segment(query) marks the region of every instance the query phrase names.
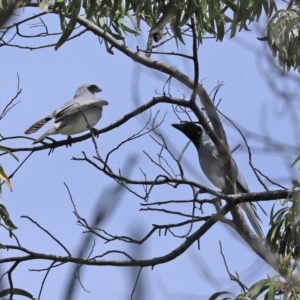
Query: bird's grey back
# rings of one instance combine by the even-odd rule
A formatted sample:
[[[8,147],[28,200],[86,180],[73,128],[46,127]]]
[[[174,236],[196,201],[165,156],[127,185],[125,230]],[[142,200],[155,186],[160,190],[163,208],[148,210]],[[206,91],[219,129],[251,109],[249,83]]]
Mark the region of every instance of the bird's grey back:
[[[76,91],[74,95],[73,99],[70,100],[57,109],[52,113],[52,116],[55,117],[62,113],[64,110],[72,105],[77,104],[75,103],[80,104],[81,101],[85,102],[85,100],[89,101],[97,98],[88,88],[91,84],[84,84],[80,86],[79,86]]]

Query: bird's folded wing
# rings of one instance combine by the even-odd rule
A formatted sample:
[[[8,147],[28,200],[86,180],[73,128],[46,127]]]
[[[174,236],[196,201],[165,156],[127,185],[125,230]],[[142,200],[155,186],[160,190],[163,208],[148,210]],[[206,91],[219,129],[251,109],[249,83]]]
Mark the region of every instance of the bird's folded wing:
[[[26,134],[30,134],[36,132],[38,130],[50,120],[53,118],[53,114],[49,115],[42,119],[36,122],[27,129],[24,133]]]
[[[70,117],[71,115],[78,114],[78,112],[82,111],[89,107],[96,106],[100,107],[104,105],[108,105],[108,102],[104,100],[94,99],[84,99],[82,100],[74,100],[65,104],[65,105],[55,111],[55,116],[53,116],[57,119],[54,121],[58,122],[65,117]]]
[[[219,159],[219,154],[217,149],[215,145],[208,135],[207,134],[205,141],[202,141],[203,146],[206,151],[213,157],[213,159],[218,161]]]

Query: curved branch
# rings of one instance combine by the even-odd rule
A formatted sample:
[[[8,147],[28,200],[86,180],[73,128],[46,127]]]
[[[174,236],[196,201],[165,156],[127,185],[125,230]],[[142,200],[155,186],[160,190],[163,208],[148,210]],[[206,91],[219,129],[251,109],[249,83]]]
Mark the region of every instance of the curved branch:
[[[293,190],[279,190],[259,192],[252,192],[240,194],[226,194],[209,188],[196,182],[189,180],[183,179],[185,180],[170,178],[162,175],[158,176],[155,180],[137,180],[126,177],[119,174],[114,173],[110,170],[109,170],[104,166],[103,168],[98,165],[92,160],[86,156],[83,151],[83,158],[77,158],[73,157],[73,160],[80,161],[86,161],[96,168],[104,173],[119,182],[123,182],[127,184],[140,185],[156,185],[173,184],[174,189],[179,185],[183,185],[192,186],[212,195],[225,200],[238,203],[247,202],[266,201],[280,199],[285,199],[289,197],[293,192]]]
[[[118,120],[106,127],[95,132],[96,135],[99,135],[109,131],[122,125],[134,117],[142,113],[152,107],[158,104],[162,103],[166,103],[183,106],[185,107],[189,107],[189,102],[178,98],[174,98],[165,95],[160,97],[155,97],[151,100],[143,105],[140,106],[136,109],[128,113]],[[92,135],[92,133],[87,133],[87,134],[69,139],[62,140],[51,143],[42,142],[41,146],[13,148],[5,145],[1,145],[2,148],[11,152],[34,152],[49,149],[51,153],[55,148],[57,148],[79,142],[89,139]],[[0,141],[4,141],[12,139],[20,138],[27,139],[34,141],[34,138],[31,138],[23,136],[15,136],[13,137],[2,137]],[[0,156],[6,154],[4,153],[0,153]]]
[[[150,259],[136,260],[126,253],[122,252],[109,251],[96,257],[88,259],[84,259],[79,257],[59,256],[35,252],[22,247],[11,245],[5,245],[7,250],[17,250],[26,253],[27,255],[15,257],[1,258],[0,263],[14,262],[15,265],[25,261],[41,259],[64,263],[73,263],[81,265],[106,266],[117,266],[130,267],[134,266],[143,267],[151,267],[168,262],[176,258],[187,250],[192,244],[198,240],[216,223],[232,209],[237,204],[234,200],[226,204],[218,213],[212,216],[197,230],[185,239],[185,241],[172,251],[164,255]],[[109,254],[113,254],[114,253],[119,253],[125,255],[129,260],[104,260],[103,257]],[[278,257],[272,253],[268,253],[268,261],[274,269],[278,270]],[[265,259],[265,248],[260,242],[257,246],[257,253]]]
[[[136,260],[126,253],[122,253],[130,260],[103,260],[103,256],[112,253],[116,253],[113,251],[107,252],[103,255],[101,255],[102,259],[93,258],[89,259],[84,259],[79,257],[65,256],[59,256],[51,254],[38,253],[22,247],[11,245],[4,245],[7,250],[17,250],[25,253],[28,255],[14,257],[14,256],[6,258],[1,258],[0,263],[15,262],[13,263],[17,264],[24,261],[41,259],[64,263],[73,263],[82,265],[105,266],[119,266],[130,267],[134,266],[145,267],[152,267],[156,265],[165,263],[174,259],[180,255],[188,249],[193,243],[201,238],[219,219],[227,214],[232,208],[236,204],[233,202],[227,204],[216,214],[208,218],[206,222],[196,231],[186,238],[184,242],[172,251],[164,255],[157,257],[149,259],[140,260]]]

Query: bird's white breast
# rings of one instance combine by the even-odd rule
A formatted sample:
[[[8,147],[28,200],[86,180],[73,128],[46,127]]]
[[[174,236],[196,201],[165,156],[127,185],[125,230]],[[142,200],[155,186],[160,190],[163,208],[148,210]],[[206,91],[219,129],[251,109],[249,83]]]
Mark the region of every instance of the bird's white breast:
[[[97,124],[101,117],[102,113],[102,107],[96,107],[94,106],[78,112],[78,114],[74,114],[69,118],[65,118],[69,120],[63,120],[59,122],[58,129],[57,133],[59,133],[67,135],[71,135],[75,134],[80,133],[90,128],[92,128]]]

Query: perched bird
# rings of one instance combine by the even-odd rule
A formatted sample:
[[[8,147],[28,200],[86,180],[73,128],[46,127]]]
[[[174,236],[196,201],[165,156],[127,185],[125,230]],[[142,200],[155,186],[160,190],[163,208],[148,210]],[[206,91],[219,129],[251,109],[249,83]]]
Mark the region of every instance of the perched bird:
[[[218,188],[222,190],[225,188],[225,179],[222,171],[221,164],[218,158],[219,154],[217,149],[215,145],[209,136],[205,131],[203,127],[199,123],[189,122],[183,122],[179,124],[172,124],[172,126],[182,132],[192,141],[196,148],[198,152],[199,161],[204,174],[211,183]],[[257,235],[262,239],[264,239],[264,235],[258,221],[259,219],[254,209],[255,209],[254,205],[249,203],[242,203],[238,205],[245,211],[247,216]],[[236,185],[238,193],[246,193],[250,191],[247,184],[234,159],[232,157],[232,162],[233,170],[236,176]]]
[[[103,106],[109,104],[107,101],[98,99],[96,98],[95,94],[102,91],[96,84],[85,84],[78,87],[72,100],[66,103],[42,119],[36,122],[25,131],[25,134],[30,134],[35,132],[50,120],[54,118],[54,123],[43,135],[36,139],[34,143],[40,142],[49,135],[60,134],[71,136],[69,135],[80,133],[86,130],[91,129],[96,125],[102,116]]]

